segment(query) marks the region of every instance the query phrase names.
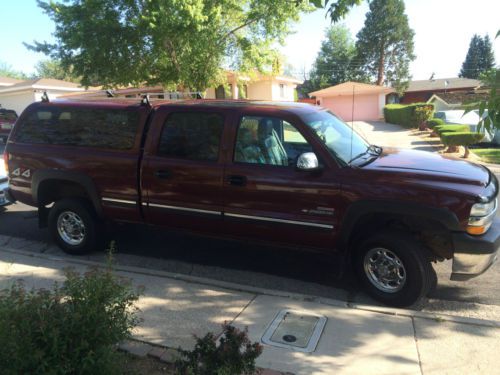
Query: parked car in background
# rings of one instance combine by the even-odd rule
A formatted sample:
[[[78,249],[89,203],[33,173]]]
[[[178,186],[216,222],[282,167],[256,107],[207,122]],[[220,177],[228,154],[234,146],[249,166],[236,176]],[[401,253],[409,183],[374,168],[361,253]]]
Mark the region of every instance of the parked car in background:
[[[7,200],[6,195],[6,191],[8,187],[8,177],[3,164],[1,165],[0,166],[0,206],[4,206],[9,204],[10,202]]]
[[[477,110],[466,113],[464,110],[448,110],[444,111],[437,111],[434,115],[434,117],[439,118],[449,124],[461,124],[470,126],[470,131],[475,132],[477,131],[478,127],[477,125],[481,118]],[[481,142],[491,142],[496,144],[500,144],[500,130],[495,132],[484,132],[485,136]],[[488,116],[486,112],[484,116]]]
[[[2,108],[0,108],[0,139],[4,142],[2,143],[6,143],[6,142],[15,122],[16,122],[18,116],[14,110],[10,110]]]
[[[161,101],[153,103],[110,99],[102,101],[62,101],[34,103],[27,108],[16,123],[6,148],[5,159],[10,178],[9,197],[38,208],[40,227],[46,226],[59,246],[68,253],[81,254],[103,247],[102,232],[106,220],[163,226],[212,236],[238,238],[243,241],[268,242],[330,256],[347,270],[353,269],[371,296],[390,305],[403,306],[415,303],[436,286],[437,278],[431,262],[453,259],[452,278],[465,281],[486,271],[494,261],[500,244],[500,225],[496,220],[498,185],[495,175],[483,166],[427,152],[379,147],[368,143],[335,115],[320,107],[305,104],[239,101]]]

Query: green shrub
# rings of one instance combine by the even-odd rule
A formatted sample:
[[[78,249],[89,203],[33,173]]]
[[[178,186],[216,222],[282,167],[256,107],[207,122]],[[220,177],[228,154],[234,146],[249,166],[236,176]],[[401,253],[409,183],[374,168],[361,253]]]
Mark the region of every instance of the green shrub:
[[[470,132],[470,128],[468,125],[454,124],[448,124],[444,125],[439,125],[434,127],[434,131],[439,135],[445,132]]]
[[[445,123],[442,119],[436,118],[432,118],[428,120],[427,121],[427,126],[430,128],[434,128],[436,126],[445,125]]]
[[[0,293],[0,353],[1,373],[5,375],[30,374],[49,375],[80,374],[121,374],[119,358],[120,354],[115,349],[116,344],[130,336],[130,331],[137,323],[135,303],[138,297],[129,284],[113,275],[111,270],[101,271],[94,269],[83,275],[70,271],[66,271],[66,280],[61,288],[56,284],[52,290],[26,290],[21,281]]]
[[[179,350],[181,354],[184,358],[177,361],[176,366],[179,374],[186,375],[228,375],[243,374],[250,375],[256,373],[255,360],[262,352],[262,346],[258,343],[251,343],[248,337],[247,330],[241,331],[234,327],[224,323],[219,345],[217,345],[217,338],[214,334],[208,333],[204,338],[198,338],[194,349],[190,351]]]
[[[484,134],[480,133],[472,132],[468,131],[462,131],[460,132],[445,132],[441,133],[441,139],[444,145],[449,146],[468,146],[480,142],[484,138]]]
[[[386,121],[393,124],[397,124],[408,128],[415,127],[419,126],[421,122],[426,120],[431,117],[434,111],[434,105],[426,103],[416,103],[407,105],[397,104],[389,104],[384,107],[384,116]],[[419,117],[415,113],[416,108],[426,108],[426,113],[424,117]]]

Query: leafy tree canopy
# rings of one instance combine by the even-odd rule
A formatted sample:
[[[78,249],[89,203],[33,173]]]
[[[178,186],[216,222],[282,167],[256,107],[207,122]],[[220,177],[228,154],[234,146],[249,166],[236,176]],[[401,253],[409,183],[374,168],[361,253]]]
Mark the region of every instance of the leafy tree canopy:
[[[345,17],[349,11],[353,6],[361,4],[363,0],[337,0],[333,1],[327,0],[311,0],[311,2],[315,7],[320,8],[327,8],[327,14],[331,19],[334,24],[339,21]]]
[[[370,10],[367,14],[364,26],[357,35],[356,49],[358,53],[357,60],[363,72],[374,79],[378,86],[389,82],[400,94],[406,89],[410,78],[409,67],[410,62],[415,59],[413,38],[415,33],[409,26],[403,0],[371,0],[370,5]]]
[[[482,38],[480,35],[475,34],[470,41],[469,48],[464,62],[463,62],[461,70],[459,74],[460,77],[467,78],[478,79],[481,75],[483,73],[494,68],[495,64],[494,56],[492,46],[492,44],[488,35]]]
[[[202,90],[222,81],[222,66],[243,71],[261,70],[272,65],[275,55],[272,46],[277,42],[282,42],[290,30],[291,23],[298,20],[300,12],[312,9],[308,1],[268,0],[76,0],[68,1],[38,0],[38,4],[56,24],[55,43],[35,42],[28,47],[61,62],[63,69],[73,68],[73,73],[82,78],[82,84],[87,86],[97,82],[109,87],[133,84],[160,84],[168,88],[176,87]]]
[[[355,44],[348,28],[342,25],[335,25],[326,30],[324,39],[311,71],[309,79],[301,89],[303,94],[355,79],[360,80],[357,74],[358,69],[355,61],[356,53]]]
[[[72,71],[72,66],[69,70],[64,68],[59,61],[53,60],[44,60],[38,62],[35,66],[35,71],[34,76],[41,78],[50,78],[68,81],[78,83],[80,82],[79,77],[75,76]]]

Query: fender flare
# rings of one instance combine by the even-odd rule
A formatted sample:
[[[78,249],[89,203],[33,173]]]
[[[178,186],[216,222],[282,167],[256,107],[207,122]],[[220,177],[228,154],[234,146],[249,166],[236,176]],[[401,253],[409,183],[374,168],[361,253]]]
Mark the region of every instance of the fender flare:
[[[35,171],[32,177],[32,183],[31,185],[33,201],[38,205],[38,193],[40,184],[45,181],[50,180],[60,180],[75,183],[83,187],[86,192],[89,196],[96,213],[100,218],[102,215],[102,209],[98,192],[93,180],[89,176],[82,173],[71,171],[66,171],[51,169],[44,169]]]
[[[365,200],[352,203],[345,212],[344,218],[341,222],[339,241],[340,248],[345,251],[347,250],[350,237],[356,225],[361,218],[370,214],[388,214],[406,216],[427,220],[436,221],[440,223],[451,232],[462,231],[459,221],[455,213],[445,208],[438,208],[417,203],[411,202],[379,201],[374,201]]]

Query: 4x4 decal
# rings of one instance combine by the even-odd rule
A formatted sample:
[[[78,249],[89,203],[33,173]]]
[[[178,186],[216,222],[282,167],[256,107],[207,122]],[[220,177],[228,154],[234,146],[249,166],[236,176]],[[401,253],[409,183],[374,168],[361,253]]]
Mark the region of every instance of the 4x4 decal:
[[[31,170],[29,169],[27,169],[23,172],[21,172],[21,168],[16,168],[16,169],[12,171],[11,175],[14,176],[21,176],[26,178],[30,178],[31,176]]]

